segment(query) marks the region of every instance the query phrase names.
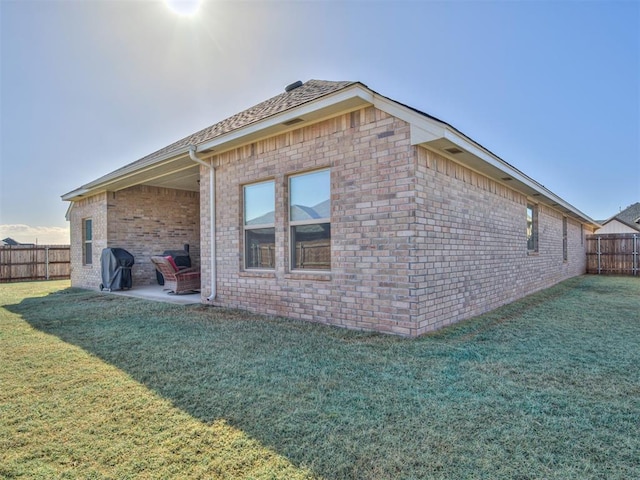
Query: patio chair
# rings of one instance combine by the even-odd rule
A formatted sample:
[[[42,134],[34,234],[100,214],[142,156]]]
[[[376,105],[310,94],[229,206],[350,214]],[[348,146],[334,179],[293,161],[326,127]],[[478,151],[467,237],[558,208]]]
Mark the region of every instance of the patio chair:
[[[161,272],[165,281],[163,290],[167,290],[176,294],[191,292],[196,291],[200,291],[201,285],[201,278],[199,268],[189,268],[179,269],[175,264],[175,262],[171,262],[170,257],[156,256],[152,256],[151,259],[157,270]]]

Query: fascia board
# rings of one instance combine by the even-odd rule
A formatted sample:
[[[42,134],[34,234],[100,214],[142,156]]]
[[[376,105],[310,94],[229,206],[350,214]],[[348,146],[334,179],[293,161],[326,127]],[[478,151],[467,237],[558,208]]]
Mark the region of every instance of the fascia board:
[[[65,219],[66,221],[70,221],[71,217],[71,213],[75,203],[71,202],[68,207],[65,214]]]
[[[592,219],[525,174],[482,147],[475,142],[443,122],[436,120],[380,95],[375,94],[374,106],[410,124],[411,141],[412,145],[426,144],[443,139],[448,141],[510,177],[547,198],[553,203],[572,213],[594,227],[599,225]]]
[[[132,164],[117,171],[117,174],[113,172],[85,185],[62,196],[62,200],[67,201],[74,201],[89,195],[93,195],[108,190],[109,185],[125,180],[130,177],[153,169],[160,165],[181,159],[188,155],[188,148],[184,147],[167,154],[151,162],[142,164]]]
[[[411,145],[417,145],[443,139],[447,140],[508,175],[518,179],[536,191],[543,188],[548,194],[554,195],[532,179],[489,152],[465,136],[456,131],[446,124],[421,114],[385,98],[376,98],[375,106],[388,113],[409,123],[411,128]]]
[[[243,143],[289,130],[300,128],[301,124],[290,127],[282,127],[285,122],[298,118],[312,117],[310,121],[318,121],[329,116],[334,116],[340,113],[355,110],[364,106],[373,104],[373,93],[357,84],[319,99],[279,113],[257,122],[219,136],[207,142],[197,145],[197,151],[205,153],[209,150],[215,150],[215,153],[220,153],[228,147],[236,147],[238,142]],[[273,132],[274,129],[282,131]]]
[[[61,197],[63,201],[74,201],[92,191],[86,188],[80,188],[75,190],[74,190],[63,195]]]
[[[299,128],[300,124],[288,127],[281,124],[296,118],[309,117],[309,121],[319,121],[322,117],[332,116],[345,111],[354,110],[373,103],[373,93],[361,84],[355,84],[342,90],[272,116],[197,145],[197,152],[215,149],[218,154],[226,148],[235,148],[239,143],[243,143],[284,131]],[[62,200],[71,201],[108,190],[110,185],[121,182],[127,178],[155,168],[164,163],[173,161],[188,155],[190,146],[185,146],[143,163],[135,162],[85,185],[62,196]]]
[[[595,221],[585,214],[519,170],[507,163],[458,132],[447,126],[445,129],[445,138],[460,148],[465,150],[490,165],[500,170],[510,177],[542,195],[555,204],[553,207],[560,207],[576,215],[594,226],[599,225]]]
[[[417,145],[432,142],[441,139],[445,137],[445,133],[444,129],[436,125],[418,125],[415,123],[410,123],[410,127],[411,145]]]

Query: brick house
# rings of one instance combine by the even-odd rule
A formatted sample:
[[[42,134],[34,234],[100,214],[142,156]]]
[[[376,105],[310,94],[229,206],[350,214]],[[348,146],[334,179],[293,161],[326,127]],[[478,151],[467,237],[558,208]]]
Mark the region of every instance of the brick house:
[[[348,327],[414,336],[472,317],[586,271],[585,236],[599,226],[592,219],[445,122],[383,96],[359,82],[311,81],[289,85],[285,92],[62,196],[72,203],[67,216],[71,225],[72,285],[96,289],[100,282],[100,251],[107,246],[125,248],[135,256],[134,286],[156,282],[149,256],[189,243],[194,262],[201,267],[203,303]]]

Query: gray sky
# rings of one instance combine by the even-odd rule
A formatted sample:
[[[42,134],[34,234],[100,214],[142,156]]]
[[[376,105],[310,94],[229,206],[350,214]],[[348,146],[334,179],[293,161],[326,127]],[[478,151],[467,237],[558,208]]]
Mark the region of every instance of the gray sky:
[[[283,91],[284,86],[297,80],[358,80],[384,95],[445,120],[594,219],[607,218],[640,198],[640,1],[567,2],[285,1],[228,2],[205,0],[198,14],[190,19],[176,15],[161,1],[45,0],[0,0],[1,77],[0,237],[11,236],[21,241],[68,243],[67,205],[60,196],[98,177]]]

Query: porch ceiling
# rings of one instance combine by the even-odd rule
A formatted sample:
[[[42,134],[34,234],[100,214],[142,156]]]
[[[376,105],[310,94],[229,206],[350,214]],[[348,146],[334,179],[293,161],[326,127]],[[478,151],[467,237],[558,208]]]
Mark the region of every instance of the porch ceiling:
[[[143,182],[142,184],[151,186],[198,192],[199,190],[199,178],[200,180],[199,166],[196,164],[180,171],[175,171],[169,174],[154,178]]]
[[[200,175],[199,170],[199,165],[195,163],[187,156],[182,155],[176,158],[160,163],[151,165],[146,168],[113,179],[112,181],[106,182],[101,186],[101,191],[117,191],[138,185],[146,185],[164,188],[168,188],[198,192]]]

